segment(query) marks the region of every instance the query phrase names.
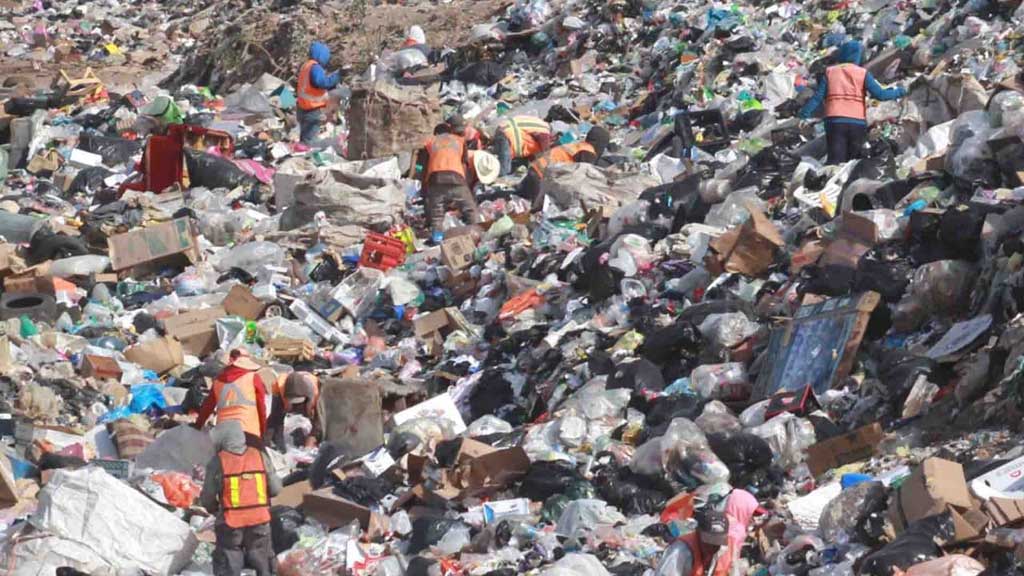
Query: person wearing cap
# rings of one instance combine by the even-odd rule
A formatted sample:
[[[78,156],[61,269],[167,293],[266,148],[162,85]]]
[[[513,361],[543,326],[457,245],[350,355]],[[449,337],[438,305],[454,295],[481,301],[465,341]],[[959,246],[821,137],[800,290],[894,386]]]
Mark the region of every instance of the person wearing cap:
[[[896,100],[906,95],[906,90],[899,86],[884,89],[870,73],[860,65],[863,58],[863,44],[858,41],[848,41],[841,45],[836,53],[839,64],[828,67],[818,83],[814,94],[801,110],[800,118],[807,121],[824,102],[825,113],[825,130],[828,153],[827,164],[840,164],[860,157],[868,135],[866,98],[868,94],[880,101]]]
[[[259,438],[245,433],[237,420],[219,423],[211,435],[217,453],[207,465],[199,502],[209,512],[216,515],[215,530],[216,546],[212,556],[214,576],[239,576],[244,568],[249,567],[259,576],[268,576],[274,573],[275,559],[272,543],[270,499],[279,493],[282,486]]]
[[[424,167],[421,179],[427,217],[433,238],[441,235],[446,208],[449,202],[454,202],[459,206],[463,219],[470,223],[479,223],[478,207],[468,183],[467,174],[470,161],[464,138],[458,134],[452,133],[452,127],[445,122],[435,127],[434,136],[427,140],[417,156],[417,163]]]
[[[431,50],[427,44],[426,36],[422,28],[417,25],[413,25],[408,30],[404,41],[401,47],[403,49],[416,49],[420,51],[429,58],[431,54]]]
[[[218,424],[233,420],[240,422],[244,432],[263,439],[266,428],[266,387],[257,373],[262,367],[253,361],[248,352],[243,349],[235,349],[229,355],[228,364],[214,381],[212,389],[201,407],[194,427],[201,430],[209,418],[215,411]]]
[[[566,144],[552,148],[543,154],[531,164],[528,173],[520,183],[518,191],[519,195],[534,201],[533,208],[538,211],[543,206],[543,198],[540,193],[545,171],[552,165],[576,163],[596,163],[601,157],[606,149],[610,139],[609,133],[604,127],[594,126],[588,133],[585,141]]]
[[[682,536],[665,551],[656,570],[656,574],[669,574],[681,576],[728,576],[734,558],[738,556],[738,549],[734,550],[730,542],[729,520],[726,515],[709,506],[696,511],[697,530]]]
[[[284,451],[286,447],[284,425],[286,414],[295,413],[303,415],[310,419],[312,426],[311,433],[302,441],[307,448],[315,447],[323,438],[322,410],[320,404],[320,387],[319,380],[312,372],[296,371],[289,374],[282,374],[275,383],[270,414],[267,425],[268,436],[276,449]]]
[[[325,69],[331,57],[331,52],[327,45],[321,42],[312,42],[309,51],[309,58],[299,69],[296,94],[297,102],[296,112],[300,133],[300,142],[307,146],[312,145],[319,135],[324,116],[324,111],[329,101],[328,91],[336,87],[340,81],[340,72],[328,74]]]
[[[512,165],[514,161],[519,160],[529,162],[551,147],[553,140],[550,125],[540,118],[528,116],[515,116],[501,124],[495,134],[493,143],[494,151],[500,162],[501,170],[500,176],[506,176],[512,172]]]

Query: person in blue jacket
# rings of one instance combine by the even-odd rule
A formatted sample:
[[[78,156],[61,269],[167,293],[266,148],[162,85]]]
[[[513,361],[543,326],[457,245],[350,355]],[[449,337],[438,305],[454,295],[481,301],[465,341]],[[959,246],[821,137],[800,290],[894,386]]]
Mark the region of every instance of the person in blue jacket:
[[[839,64],[827,68],[824,77],[820,80],[812,97],[801,110],[800,117],[805,120],[810,118],[824,102],[825,112],[825,127],[828,152],[828,164],[840,164],[859,157],[867,139],[866,95],[870,94],[874,98],[881,101],[895,100],[906,95],[906,90],[899,86],[884,89],[869,71],[860,66],[863,56],[863,44],[858,41],[847,41],[839,47],[837,57]]]
[[[325,69],[330,59],[330,49],[324,44],[320,42],[312,42],[309,52],[310,59],[304,63],[299,72],[296,92],[297,102],[297,119],[300,130],[300,142],[306,145],[311,145],[319,135],[324,116],[323,111],[328,103],[328,91],[336,87],[340,81],[340,72],[335,72],[328,75]]]

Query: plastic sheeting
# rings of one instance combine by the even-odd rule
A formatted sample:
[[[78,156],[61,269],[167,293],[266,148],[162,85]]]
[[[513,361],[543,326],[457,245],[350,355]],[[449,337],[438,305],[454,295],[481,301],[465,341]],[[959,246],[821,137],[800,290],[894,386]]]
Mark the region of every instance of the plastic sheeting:
[[[84,468],[75,471],[59,470],[39,494],[39,507],[31,522],[37,528],[80,543],[112,566],[116,571],[141,570],[150,574],[176,574],[190,561],[197,542],[188,525],[129,486],[97,468]]]

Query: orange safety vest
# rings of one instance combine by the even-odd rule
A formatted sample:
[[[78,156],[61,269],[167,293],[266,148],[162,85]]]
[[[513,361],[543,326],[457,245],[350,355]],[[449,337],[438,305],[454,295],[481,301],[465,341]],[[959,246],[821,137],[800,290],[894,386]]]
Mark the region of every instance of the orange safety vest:
[[[274,387],[274,394],[278,395],[283,404],[286,400],[285,389],[285,383],[289,375],[290,374],[285,374],[278,377]],[[316,405],[319,397],[319,378],[311,374],[313,380],[314,392],[313,404]]]
[[[852,64],[843,64],[835,66],[828,67],[826,71],[827,87],[827,93],[825,101],[825,117],[842,117],[866,120],[866,106],[865,83],[867,72],[865,68]]]
[[[253,447],[247,447],[245,452],[240,455],[223,450],[218,453],[223,473],[223,479],[221,503],[224,513],[225,523],[232,528],[242,528],[265,524],[271,521],[270,505],[268,491],[267,475],[261,452]]]
[[[216,379],[213,386],[213,392],[217,399],[217,422],[236,420],[240,422],[244,431],[257,437],[262,437],[260,426],[259,415],[257,408],[255,385],[256,373],[248,373],[231,382],[226,382]]]
[[[728,576],[734,554],[733,546],[731,541],[724,553],[718,555],[717,561],[712,574],[706,574],[707,565],[712,558],[704,559],[702,553],[702,547],[699,540],[699,533],[695,531],[678,538],[687,545],[691,552],[692,560],[692,566],[690,576]]]
[[[301,110],[308,111],[326,107],[328,100],[328,95],[327,90],[315,87],[312,83],[311,78],[311,71],[314,65],[319,64],[314,60],[310,59],[301,68],[298,76],[297,97],[297,105]]]
[[[528,158],[536,155],[542,151],[540,143],[533,138],[533,134],[541,133],[550,134],[550,125],[539,118],[526,116],[517,116],[508,120],[500,129],[509,141],[513,158]]]
[[[463,137],[451,134],[442,134],[431,138],[424,144],[429,156],[424,181],[429,181],[430,176],[437,172],[453,172],[466,177],[466,167],[464,161],[466,149],[465,141]]]
[[[592,145],[586,142],[577,142],[555,147],[544,154],[530,165],[530,169],[534,171],[538,176],[542,178],[546,169],[553,164],[566,164],[573,163],[576,155],[582,151],[588,151],[596,156],[596,150]]]

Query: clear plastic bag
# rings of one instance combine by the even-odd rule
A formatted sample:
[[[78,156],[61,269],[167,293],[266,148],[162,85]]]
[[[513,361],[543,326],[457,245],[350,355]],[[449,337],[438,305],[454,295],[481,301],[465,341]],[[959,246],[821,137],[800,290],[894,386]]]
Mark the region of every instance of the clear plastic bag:
[[[722,403],[716,400],[714,400],[706,404],[702,413],[695,422],[705,434],[710,434],[741,430],[742,426],[736,416]]]
[[[726,197],[724,201],[711,207],[705,220],[705,224],[722,228],[731,228],[742,224],[751,216],[746,204],[751,203],[760,211],[764,211],[768,205],[758,197],[756,187],[749,187],[733,191]]]
[[[741,400],[750,396],[751,388],[745,365],[741,363],[733,362],[734,363],[702,365],[693,370],[690,377],[691,383],[701,397],[706,400],[732,399]]]
[[[789,413],[785,413],[774,417],[761,425],[750,429],[751,432],[767,441],[778,463],[786,468],[794,467],[805,459],[806,448],[815,443],[816,439],[813,425],[808,421]]]
[[[291,549],[279,555],[277,573],[281,576],[305,576],[311,574],[337,574],[344,573],[346,569],[346,558],[349,542],[358,537],[360,530],[357,522],[345,528],[334,531],[310,544],[304,544],[302,540]]]
[[[756,334],[759,329],[759,324],[748,319],[744,312],[733,312],[720,314],[711,314],[700,324],[699,330],[709,343],[718,348],[731,348],[738,345],[748,338]]]
[[[468,437],[485,436],[493,434],[505,433],[509,433],[513,431],[513,426],[509,423],[493,415],[484,415],[471,423],[467,428],[466,434]]]
[[[285,250],[279,244],[263,241],[255,241],[233,247],[217,253],[211,260],[216,270],[220,272],[225,272],[232,268],[240,268],[251,274],[255,275],[262,269],[268,266],[281,266],[285,258]]]

